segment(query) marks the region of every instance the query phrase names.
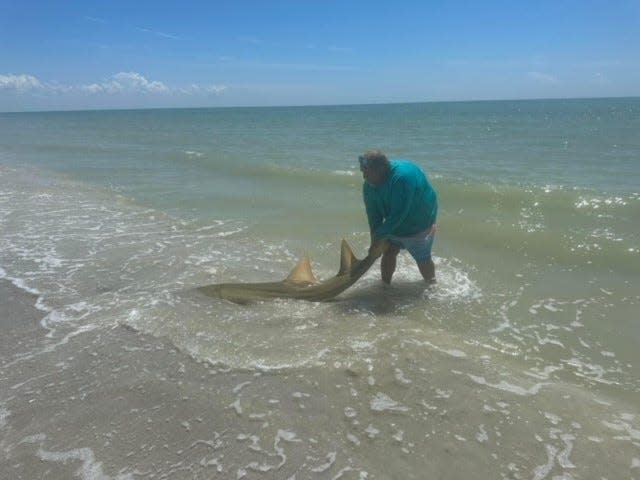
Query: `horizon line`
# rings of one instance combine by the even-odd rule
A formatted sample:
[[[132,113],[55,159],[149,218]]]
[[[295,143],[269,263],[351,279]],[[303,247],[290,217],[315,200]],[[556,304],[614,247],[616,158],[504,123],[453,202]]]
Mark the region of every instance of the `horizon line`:
[[[262,105],[228,105],[224,106],[168,107],[139,107],[125,108],[121,107],[105,108],[77,108],[42,110],[24,110],[0,111],[0,114],[8,114],[59,113],[117,111],[125,112],[130,111],[165,110],[193,110],[216,109],[256,109],[279,108],[312,108],[372,106],[428,104],[457,103],[509,102],[547,101],[578,100],[602,100],[625,99],[640,99],[640,95],[622,95],[617,96],[571,97],[539,97],[517,98],[476,99],[460,100],[434,100],[412,101],[373,102],[353,103],[302,104]]]

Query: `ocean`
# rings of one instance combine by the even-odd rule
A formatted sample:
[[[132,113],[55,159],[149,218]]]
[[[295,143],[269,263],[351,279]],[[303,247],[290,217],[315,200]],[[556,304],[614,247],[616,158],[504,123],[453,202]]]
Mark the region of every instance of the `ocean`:
[[[307,107],[0,113],[0,280],[33,298],[39,325],[26,331],[27,316],[9,308],[2,329],[10,335],[0,351],[0,476],[10,478],[83,478],[466,479],[640,479],[640,98],[619,98]],[[310,255],[315,276],[323,280],[337,273],[341,240],[346,238],[359,258],[366,254],[369,240],[357,156],[371,147],[420,164],[439,194],[440,211],[433,253],[438,284],[428,288],[407,252],[401,254],[392,285],[383,286],[377,264],[352,288],[328,303],[280,300],[241,305],[195,294],[196,287],[215,283],[283,280],[301,256]]]

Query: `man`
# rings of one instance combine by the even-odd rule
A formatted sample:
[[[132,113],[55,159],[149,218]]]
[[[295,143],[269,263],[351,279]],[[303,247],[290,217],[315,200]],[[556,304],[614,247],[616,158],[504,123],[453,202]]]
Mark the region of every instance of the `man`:
[[[419,166],[405,160],[389,160],[381,151],[371,150],[359,157],[360,167],[364,179],[363,196],[371,234],[371,251],[380,253],[382,249],[381,272],[383,282],[389,284],[396,267],[396,259],[400,249],[406,249],[413,257],[423,278],[430,283],[435,282],[435,267],[431,257],[431,250],[434,238],[438,204],[436,192]],[[388,241],[388,247],[384,247],[384,240]]]

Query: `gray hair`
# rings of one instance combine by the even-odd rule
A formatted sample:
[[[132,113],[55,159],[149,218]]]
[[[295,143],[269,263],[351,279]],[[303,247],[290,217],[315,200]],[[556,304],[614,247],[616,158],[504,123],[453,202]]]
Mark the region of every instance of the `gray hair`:
[[[385,169],[389,167],[389,161],[386,155],[384,155],[381,151],[377,150],[368,150],[362,155],[358,157],[359,159],[360,165],[364,167],[383,168]]]

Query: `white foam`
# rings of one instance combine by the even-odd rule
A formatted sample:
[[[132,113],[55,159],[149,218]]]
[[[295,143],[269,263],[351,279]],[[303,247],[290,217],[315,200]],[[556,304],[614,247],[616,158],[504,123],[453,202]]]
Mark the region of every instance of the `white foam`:
[[[406,377],[404,373],[401,369],[397,368],[396,367],[394,374],[395,377],[398,382],[405,385],[413,383],[412,382],[412,381]]]
[[[562,367],[553,365],[548,365],[541,370],[535,367],[533,367],[527,371],[524,372],[524,374],[541,380],[549,380],[552,374],[557,371],[562,370]]]
[[[206,456],[201,459],[200,464],[201,466],[206,467],[215,467],[217,473],[222,473],[224,469],[224,465],[220,463],[220,461],[223,457],[223,455],[221,455],[217,457],[211,457],[213,458],[207,460]]]
[[[460,350],[454,349],[450,349],[448,350],[444,350],[445,353],[453,357],[458,358],[463,358],[468,357],[466,353]]]
[[[426,346],[440,352],[444,353],[452,357],[457,358],[466,358],[467,354],[463,351],[456,349],[449,349],[441,347],[432,343],[428,341],[421,341],[411,338],[413,339],[409,339],[403,340],[403,343],[406,343],[423,346]]]
[[[311,469],[312,472],[316,473],[320,473],[325,471],[332,467],[336,460],[337,456],[337,452],[333,451],[335,452],[329,452],[326,456],[326,463],[322,464],[317,467]]]
[[[19,442],[19,444],[30,443],[38,443],[42,442],[47,439],[46,434],[42,433],[38,433],[38,434],[31,435],[24,438]]]
[[[345,407],[344,409],[344,413],[347,418],[353,418],[357,416],[357,412],[354,408],[350,407]]]
[[[0,429],[2,429],[6,426],[7,422],[7,418],[11,415],[11,412],[3,406],[0,406]]]
[[[0,279],[5,279],[11,282],[15,287],[33,295],[40,296],[41,292],[35,288],[29,287],[23,279],[12,277],[7,275],[6,271],[0,267]]]
[[[542,480],[547,477],[552,470],[555,462],[555,456],[558,450],[557,448],[552,445],[545,445],[546,450],[547,454],[547,463],[542,465],[537,466],[534,470],[533,480]]]
[[[359,339],[355,339],[350,342],[350,345],[353,350],[360,353],[361,352],[368,352],[375,348],[373,343],[370,341]]]
[[[246,467],[252,470],[257,472],[264,473],[269,471],[275,468],[273,465],[267,464],[266,463],[262,464],[261,464],[257,462],[250,462]]]
[[[331,172],[335,175],[346,176],[355,176],[357,172],[353,170],[335,170]]]
[[[204,153],[196,151],[187,150],[183,152],[189,157],[194,157],[199,158],[204,156]]]
[[[615,431],[622,432],[626,433],[626,436],[620,436],[614,437],[615,439],[624,440],[640,441],[640,430],[637,430],[627,423],[622,421],[610,422],[603,420],[602,423],[607,427]]]
[[[43,461],[57,462],[64,464],[71,462],[79,461],[83,464],[76,470],[75,475],[83,480],[134,480],[133,474],[120,474],[114,477],[105,474],[102,468],[102,463],[97,461],[93,450],[87,447],[79,448],[66,451],[48,451],[43,448],[42,444],[46,439],[46,435],[42,434],[37,434],[25,438],[19,443],[40,443],[37,453],[38,457]]]
[[[574,206],[579,209],[584,208],[600,209],[601,207],[616,206],[626,206],[627,202],[624,198],[620,197],[608,197],[603,199],[601,198],[593,197],[589,198],[581,196],[578,201],[574,203]]]
[[[544,416],[554,425],[558,425],[561,421],[561,419],[559,416],[552,413],[546,412],[544,412]]]
[[[237,415],[242,415],[243,411],[240,401],[240,399],[238,398],[231,404],[227,407],[234,409]]]
[[[467,374],[473,381],[481,385],[484,385],[496,389],[509,392],[521,396],[527,396],[536,395],[543,386],[548,385],[547,383],[538,383],[529,388],[528,389],[520,386],[511,384],[503,380],[496,384],[488,383],[485,378],[481,376],[476,376],[471,374]]]
[[[453,392],[450,390],[446,390],[436,389],[436,393],[435,397],[437,398],[446,399],[450,398]]]
[[[573,441],[575,440],[575,436],[570,434],[563,434],[559,436],[565,445],[565,449],[558,453],[557,457],[558,464],[563,468],[568,469],[572,469],[576,466],[570,461],[569,457],[573,449]]]
[[[574,374],[578,376],[587,378],[600,383],[609,385],[617,383],[612,380],[608,380],[604,378],[607,371],[603,366],[597,364],[585,362],[577,357],[573,357],[568,359],[562,360],[562,362],[575,369]]]
[[[365,431],[367,433],[368,437],[372,439],[376,437],[380,432],[380,430],[376,428],[371,424],[369,424]]]
[[[284,448],[280,446],[280,439],[290,443],[297,442],[301,442],[301,440],[297,437],[296,433],[291,431],[285,430],[278,430],[274,442],[274,449],[277,455],[281,457],[281,462],[276,466],[276,470],[280,468],[286,463],[287,458],[284,452]]]
[[[34,358],[41,355],[55,351],[60,346],[67,344],[72,337],[94,330],[98,326],[94,325],[84,325],[65,335],[62,339],[55,343],[49,344],[40,350],[35,352],[18,355],[14,360],[5,364],[4,367],[7,368],[22,361]],[[54,330],[51,330],[47,336],[51,336]]]
[[[338,471],[335,476],[332,477],[331,480],[339,480],[344,477],[343,476],[344,474],[348,472],[353,472],[357,470],[355,469],[347,466]],[[359,473],[358,479],[361,480],[366,480],[368,477],[368,472],[360,470]]]
[[[480,430],[476,435],[476,440],[481,443],[483,443],[489,440],[489,438],[488,434],[485,429],[484,425],[480,424],[482,425],[479,425],[479,430]]]
[[[42,327],[48,330],[54,330],[56,324],[59,324],[68,321],[69,319],[64,313],[57,310],[51,310],[45,317],[44,316],[40,322]]]
[[[357,446],[359,446],[361,442],[360,441],[358,437],[350,433],[347,433],[347,439],[352,443]]]
[[[237,393],[245,387],[251,384],[252,382],[250,381],[246,381],[235,386],[232,391],[234,392],[232,393]]]
[[[482,298],[482,292],[476,283],[470,277],[468,273],[461,269],[452,265],[450,260],[434,256],[434,261],[437,267],[438,282],[433,290],[426,291],[425,295],[432,299],[440,301],[476,301]]]
[[[370,406],[371,410],[376,411],[386,411],[405,412],[409,410],[409,408],[405,406],[394,400],[387,395],[379,391],[374,398],[370,402]]]

